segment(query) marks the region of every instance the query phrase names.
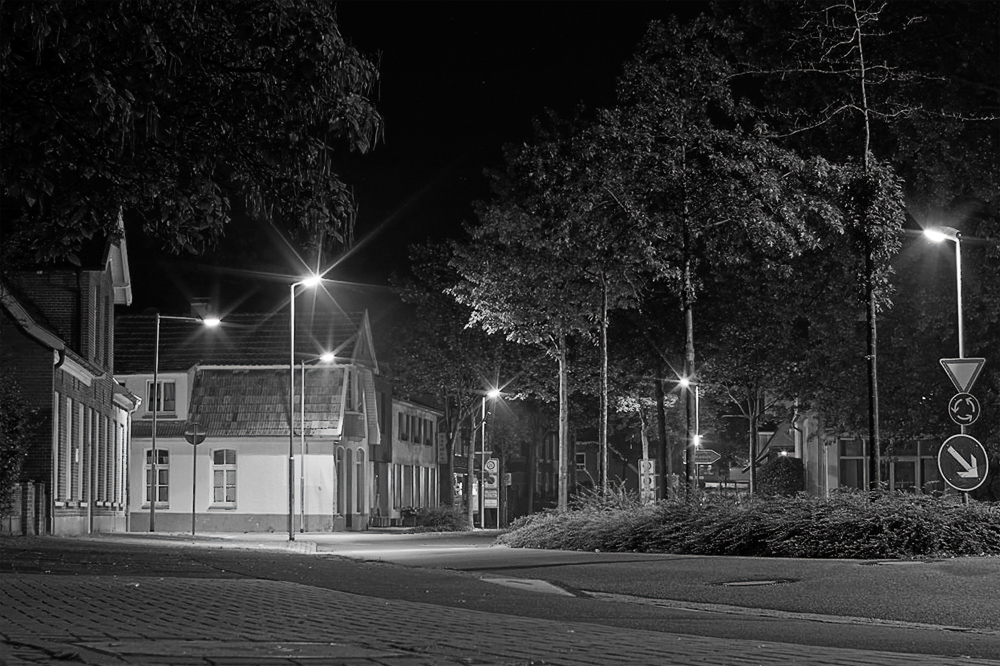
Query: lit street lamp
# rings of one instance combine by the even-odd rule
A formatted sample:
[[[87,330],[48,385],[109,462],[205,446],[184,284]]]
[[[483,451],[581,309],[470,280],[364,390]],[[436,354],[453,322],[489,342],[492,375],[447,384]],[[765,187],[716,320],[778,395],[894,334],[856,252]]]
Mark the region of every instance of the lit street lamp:
[[[161,315],[158,311],[155,318],[154,366],[152,388],[152,415],[150,465],[149,492],[149,532],[155,532],[155,505],[159,494],[158,489],[157,451],[156,444],[158,405],[161,398],[161,393],[158,381],[160,335],[160,319],[165,319],[200,323],[207,327],[212,328],[219,325],[220,319],[213,317],[203,318]]]
[[[688,377],[683,377],[678,380],[678,384],[682,387],[689,391],[693,385],[694,405],[694,426],[692,430],[690,420],[688,426],[689,433],[687,448],[687,461],[685,467],[689,490],[693,484],[694,490],[698,489],[697,466],[695,456],[700,438],[700,397],[699,384],[691,381]]]
[[[288,461],[288,537],[289,541],[294,541],[294,488],[295,484],[294,473],[295,462],[294,443],[294,414],[295,410],[294,393],[295,347],[295,289],[300,286],[307,287],[314,287],[321,283],[323,278],[317,275],[313,275],[290,285],[290,357],[289,380],[289,438]]]
[[[926,237],[933,242],[939,243],[948,240],[955,241],[956,273],[957,313],[958,335],[958,358],[964,358],[963,306],[962,299],[961,254],[961,232],[954,228],[945,226],[927,227],[924,232]]]
[[[483,394],[481,403],[482,409],[481,420],[482,418],[481,455],[480,504],[480,527],[486,529],[485,514],[485,498],[486,442],[486,410],[485,405],[487,397],[493,400],[500,396],[500,391],[494,387]],[[499,508],[498,510],[498,528],[499,526]]]

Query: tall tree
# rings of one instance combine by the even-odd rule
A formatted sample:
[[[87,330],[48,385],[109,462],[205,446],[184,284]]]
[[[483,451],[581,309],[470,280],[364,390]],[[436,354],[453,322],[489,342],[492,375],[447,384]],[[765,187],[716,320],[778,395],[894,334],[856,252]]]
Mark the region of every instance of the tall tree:
[[[465,326],[469,318],[469,309],[444,292],[458,283],[459,277],[450,266],[450,244],[429,241],[425,244],[411,247],[411,275],[407,277],[395,276],[393,280],[401,298],[409,307],[393,334],[391,367],[395,384],[403,394],[432,396],[444,411],[445,459],[442,476],[450,481],[441,485],[441,500],[448,505],[453,505],[453,464],[456,447],[461,440],[462,424],[468,421],[474,425],[478,416],[481,396],[498,374],[507,377],[515,375],[522,356],[518,348],[502,340],[492,339],[482,330]],[[473,470],[470,465],[465,486],[468,500]],[[466,460],[471,461],[471,451],[465,451]]]
[[[833,168],[823,160],[805,161],[763,137],[751,108],[741,103],[733,88],[735,70],[725,54],[733,35],[729,26],[701,17],[686,25],[653,23],[622,76],[618,105],[600,118],[614,162],[605,186],[629,215],[644,219],[650,236],[649,265],[654,279],[664,282],[679,302],[685,324],[684,377],[697,382],[694,309],[705,282],[705,274],[753,262],[776,262],[816,244],[819,230],[841,225],[841,214],[822,184]],[[694,432],[688,431],[688,480],[693,484]],[[690,423],[694,421],[694,395],[689,390],[687,402]]]
[[[381,119],[368,95],[378,75],[376,67],[349,45],[340,32],[333,4],[303,0],[211,0],[194,4],[177,0],[57,0],[13,1],[0,3],[0,149],[5,154],[0,167],[4,212],[4,263],[73,259],[85,239],[100,233],[115,236],[120,215],[174,251],[200,251],[214,243],[230,224],[234,207],[274,219],[312,243],[348,244],[353,229],[353,202],[349,190],[333,170],[339,150],[370,150],[381,132]]]

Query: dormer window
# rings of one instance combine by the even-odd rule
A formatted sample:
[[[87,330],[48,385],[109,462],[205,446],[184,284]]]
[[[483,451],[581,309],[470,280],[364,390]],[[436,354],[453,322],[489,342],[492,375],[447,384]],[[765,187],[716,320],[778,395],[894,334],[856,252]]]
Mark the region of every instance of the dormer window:
[[[147,412],[151,414],[155,403],[157,413],[172,414],[176,414],[176,383],[172,380],[157,381],[158,389],[154,398],[153,385],[152,381],[147,382],[146,400]]]

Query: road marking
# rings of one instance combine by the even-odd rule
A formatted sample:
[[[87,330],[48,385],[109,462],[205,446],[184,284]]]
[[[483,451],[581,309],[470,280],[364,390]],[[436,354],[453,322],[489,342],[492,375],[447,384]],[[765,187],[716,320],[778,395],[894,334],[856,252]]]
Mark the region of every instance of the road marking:
[[[796,620],[813,621],[834,624],[878,626],[897,628],[957,632],[990,636],[1000,636],[1000,631],[987,629],[965,627],[852,616],[829,615],[737,606],[722,604],[651,598],[592,591],[583,591],[589,596],[597,600],[636,604],[684,610]]]
[[[566,596],[577,596],[557,586],[542,580],[534,579],[526,579],[485,576],[480,580],[487,582],[523,590],[535,592],[561,595]]]

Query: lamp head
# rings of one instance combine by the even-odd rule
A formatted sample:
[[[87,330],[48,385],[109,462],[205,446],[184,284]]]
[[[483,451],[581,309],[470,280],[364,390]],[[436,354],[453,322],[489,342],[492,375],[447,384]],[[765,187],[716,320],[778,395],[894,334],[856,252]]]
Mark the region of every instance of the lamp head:
[[[686,388],[690,386],[690,379],[686,377],[681,377],[678,381],[678,383],[681,387]]]
[[[933,226],[925,228],[924,235],[933,242],[938,243],[948,240],[952,240],[958,242],[961,236],[960,231],[952,227],[942,226]]]
[[[330,363],[334,361],[335,357],[334,353],[330,352],[324,352],[319,358],[321,362],[326,363]]]
[[[314,287],[322,282],[322,277],[317,275],[311,275],[311,276],[302,280],[300,284],[305,287]]]
[[[220,318],[214,317],[207,317],[201,320],[204,326],[211,328],[218,326],[221,322]]]
[[[493,388],[494,389],[490,389],[487,393],[487,396],[492,399],[495,399],[499,397],[501,393],[499,389]]]

